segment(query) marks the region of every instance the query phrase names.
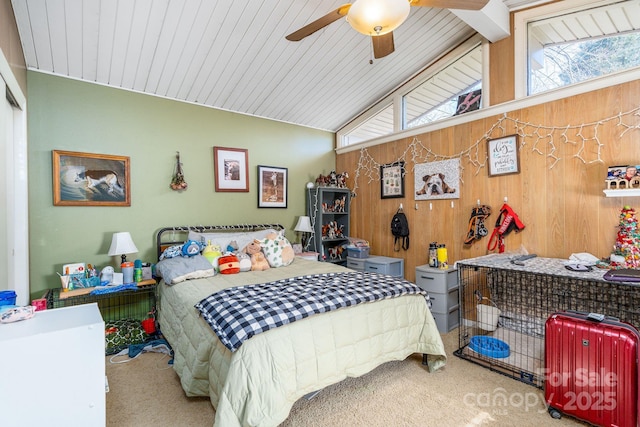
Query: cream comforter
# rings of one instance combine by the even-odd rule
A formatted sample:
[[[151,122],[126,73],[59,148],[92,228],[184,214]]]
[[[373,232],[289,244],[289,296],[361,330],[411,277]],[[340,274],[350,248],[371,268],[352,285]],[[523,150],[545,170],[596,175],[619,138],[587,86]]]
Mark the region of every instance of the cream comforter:
[[[188,396],[209,396],[216,411],[214,425],[222,427],[241,426],[275,426],[286,419],[294,402],[304,395],[340,381],[347,377],[356,377],[365,374],[384,362],[403,359],[414,352],[428,354],[429,370],[434,371],[446,363],[445,351],[434,320],[422,295],[412,295],[368,303],[313,316],[254,336],[233,353],[225,347],[195,309],[194,304],[216,291],[227,287],[268,282],[286,277],[334,271],[345,271],[344,267],[297,258],[290,266],[258,272],[250,272],[188,281],[171,286],[162,283],[158,286],[159,298],[158,318],[161,330],[175,352],[174,367]]]

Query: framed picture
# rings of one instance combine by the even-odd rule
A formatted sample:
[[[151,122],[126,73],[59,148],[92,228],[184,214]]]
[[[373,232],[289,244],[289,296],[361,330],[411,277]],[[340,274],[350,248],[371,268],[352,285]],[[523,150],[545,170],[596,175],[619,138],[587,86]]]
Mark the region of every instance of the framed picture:
[[[249,192],[248,152],[246,149],[214,147],[215,192]]]
[[[500,138],[488,140],[488,171],[490,177],[497,176],[520,173],[519,148],[518,139],[518,135],[510,135]]]
[[[399,198],[404,197],[404,163],[403,161],[397,162],[380,166],[381,188],[381,199],[392,198]]]
[[[415,200],[455,199],[460,198],[460,158],[430,162],[414,165],[415,174],[414,178]]]
[[[640,176],[640,165],[625,165],[609,166],[607,169],[607,180],[616,180],[625,179],[629,182],[632,178]]]
[[[130,181],[130,157],[56,150],[52,150],[53,170],[53,206],[131,206]]]
[[[467,112],[474,111],[478,110],[480,108],[482,93],[480,89],[458,96],[457,106],[456,111],[454,115],[459,115]]]
[[[287,191],[288,169],[284,168],[258,165],[258,208],[287,208]]]

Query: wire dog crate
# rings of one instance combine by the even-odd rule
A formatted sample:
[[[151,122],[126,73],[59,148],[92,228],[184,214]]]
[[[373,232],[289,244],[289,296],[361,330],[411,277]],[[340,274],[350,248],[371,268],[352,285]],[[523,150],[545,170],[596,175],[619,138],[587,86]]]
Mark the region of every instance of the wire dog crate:
[[[459,347],[455,355],[542,389],[544,382],[544,326],[548,317],[556,311],[569,310],[600,313],[618,318],[635,326],[640,327],[640,288],[631,284],[608,282],[603,279],[604,270],[595,269],[589,272],[571,272],[564,268],[563,260],[550,258],[535,258],[525,261],[523,266],[511,264],[509,255],[496,254],[457,262],[460,291],[460,308]],[[509,353],[494,353],[478,346],[479,338],[483,340],[490,339],[492,343],[506,343],[509,347]]]
[[[149,314],[155,311],[156,302],[155,285],[141,286],[134,290],[126,290],[117,292],[94,295],[89,294],[73,296],[65,298],[61,293],[61,289],[50,289],[46,296],[48,309],[58,308],[96,302],[106,326],[105,336],[107,336],[110,329],[117,328],[126,329],[126,336],[115,341],[107,339],[105,347],[106,354],[111,354],[119,352],[130,344],[135,344],[149,340],[151,336],[145,333],[141,325],[142,321],[149,318]]]

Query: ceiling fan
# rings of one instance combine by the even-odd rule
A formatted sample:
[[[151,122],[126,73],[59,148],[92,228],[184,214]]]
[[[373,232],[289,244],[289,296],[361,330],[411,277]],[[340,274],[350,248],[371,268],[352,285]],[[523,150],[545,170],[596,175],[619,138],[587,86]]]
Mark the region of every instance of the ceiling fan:
[[[394,52],[393,30],[400,26],[406,19],[409,14],[411,6],[471,10],[481,10],[490,0],[357,0],[352,3],[347,3],[285,37],[290,41],[299,41],[345,16],[347,21],[356,31],[372,37],[373,50],[375,59],[384,57]]]

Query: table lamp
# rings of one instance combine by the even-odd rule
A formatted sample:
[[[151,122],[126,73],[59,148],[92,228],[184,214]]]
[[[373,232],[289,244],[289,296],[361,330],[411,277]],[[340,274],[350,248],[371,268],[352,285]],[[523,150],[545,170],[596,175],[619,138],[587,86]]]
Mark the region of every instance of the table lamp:
[[[300,216],[294,230],[299,233],[302,233],[302,238],[301,242],[303,247],[303,250],[306,251],[308,242],[307,233],[313,233],[313,230],[311,226],[310,217],[308,216]]]
[[[111,245],[107,255],[114,256],[121,255],[122,263],[126,263],[126,254],[137,253],[138,250],[133,241],[129,232],[118,232],[113,234]]]

